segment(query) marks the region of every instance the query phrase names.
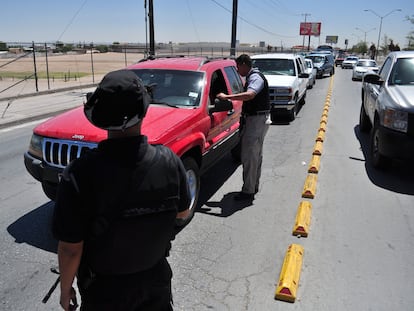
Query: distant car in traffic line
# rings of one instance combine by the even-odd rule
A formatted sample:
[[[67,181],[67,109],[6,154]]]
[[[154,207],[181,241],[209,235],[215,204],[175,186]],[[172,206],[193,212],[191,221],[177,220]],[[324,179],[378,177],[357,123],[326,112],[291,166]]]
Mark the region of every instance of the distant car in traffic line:
[[[343,69],[352,69],[357,62],[359,58],[356,56],[347,56],[343,61],[341,67]]]
[[[317,78],[322,78],[325,74],[329,74],[331,76],[335,73],[334,58],[334,56],[330,53],[326,53],[312,52],[305,57],[313,61],[314,67],[316,67],[317,71]]]
[[[314,67],[313,62],[311,59],[305,58],[305,72],[309,74],[308,82],[307,87],[309,89],[313,88],[316,82],[317,69]]]
[[[369,59],[359,59],[358,61],[353,68],[352,79],[354,81],[358,80],[362,80],[364,75],[368,72],[372,71],[373,72],[377,72],[379,71],[379,67],[376,62],[375,60]]]
[[[335,67],[337,66],[341,66],[342,64],[342,63],[346,57],[346,54],[344,53],[339,53],[335,59]]]

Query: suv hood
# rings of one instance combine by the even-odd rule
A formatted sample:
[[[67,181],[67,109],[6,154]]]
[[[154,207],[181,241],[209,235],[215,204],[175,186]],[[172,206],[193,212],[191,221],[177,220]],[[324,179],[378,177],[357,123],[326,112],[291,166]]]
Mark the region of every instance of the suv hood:
[[[270,87],[292,87],[297,79],[299,79],[295,76],[279,75],[265,75],[266,78]]]
[[[414,86],[408,85],[395,85],[387,87],[392,98],[394,98],[396,104],[414,113]]]
[[[313,65],[314,63],[314,67],[321,68],[324,64],[324,62],[319,62],[315,63],[314,61]]]
[[[86,118],[83,111],[83,107],[79,107],[59,115],[48,120],[39,125],[33,131],[38,135],[49,137],[59,137],[59,139],[76,140],[90,142],[98,142],[107,138],[107,132],[91,124]],[[188,109],[176,108],[157,106],[151,106],[148,110],[142,126],[142,133],[147,136],[149,143],[157,144],[160,139],[171,132],[172,128],[178,124],[189,128],[191,124],[190,117],[194,115],[194,109]]]

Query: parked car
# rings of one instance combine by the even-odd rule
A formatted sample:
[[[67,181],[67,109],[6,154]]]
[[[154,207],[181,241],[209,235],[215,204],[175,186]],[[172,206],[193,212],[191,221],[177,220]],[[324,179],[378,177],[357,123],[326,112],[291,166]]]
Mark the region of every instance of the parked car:
[[[331,76],[335,73],[334,58],[334,56],[330,53],[318,53],[312,52],[305,57],[313,61],[314,67],[316,67],[317,71],[317,78],[322,78],[325,74],[329,74]]]
[[[273,122],[277,117],[278,113],[282,112],[288,112],[290,120],[294,120],[300,105],[305,104],[306,94],[309,74],[305,72],[305,63],[303,56],[296,54],[273,53],[275,54],[265,54],[252,56],[253,67],[257,67],[265,76],[269,84],[269,88],[271,108],[271,117]]]
[[[305,58],[305,63],[306,69],[305,67],[305,72],[309,74],[308,82],[307,87],[309,89],[313,88],[316,82],[317,69],[314,67],[313,62],[311,59]]]
[[[242,101],[217,101],[216,96],[220,91],[229,94],[243,92],[243,83],[237,71],[235,61],[230,59],[211,59],[204,57],[173,57],[145,59],[127,68],[135,73],[143,80],[144,84],[152,87],[153,102],[150,106],[142,125],[142,133],[148,137],[149,143],[166,145],[180,157],[186,169],[192,199],[191,208],[192,214],[197,203],[200,186],[200,175],[229,152],[236,150],[239,142],[239,123]],[[86,119],[82,106],[57,116],[39,125],[34,129],[28,150],[24,155],[24,163],[29,173],[37,180],[41,182],[44,192],[51,200],[55,199],[57,186],[61,172],[72,160],[80,156],[86,149],[95,148],[99,142],[107,137],[107,132],[94,126]],[[237,158],[239,154],[232,153]]]
[[[406,159],[407,160],[414,161],[414,51],[401,51],[399,52],[391,52],[385,60],[378,74],[374,73],[368,73],[363,77],[362,92],[362,101],[360,113],[359,127],[362,133],[371,130],[370,139],[370,157],[372,165],[377,168],[384,168],[388,166],[392,158]]]
[[[352,69],[356,63],[357,63],[359,58],[356,56],[349,56],[345,58],[342,63],[341,66],[342,69]]]
[[[358,61],[353,68],[352,79],[353,81],[358,80],[362,80],[364,75],[368,72],[372,71],[373,72],[377,72],[379,71],[379,67],[376,62],[375,60],[369,59],[359,59]]]

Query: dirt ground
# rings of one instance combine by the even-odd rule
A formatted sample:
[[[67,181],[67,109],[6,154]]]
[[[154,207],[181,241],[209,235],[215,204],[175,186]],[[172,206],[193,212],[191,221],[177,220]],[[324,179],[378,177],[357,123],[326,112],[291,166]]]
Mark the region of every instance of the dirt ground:
[[[46,72],[48,66],[49,73],[58,72],[83,73],[92,74],[92,63],[93,65],[93,73],[100,75],[117,69],[121,69],[136,62],[144,57],[144,55],[139,53],[118,53],[111,52],[107,53],[83,54],[76,54],[58,55],[48,54],[47,61],[45,55],[40,56],[36,55],[36,69],[38,73],[42,72]],[[33,57],[30,55],[2,67],[3,65],[13,60],[12,58],[0,58],[0,72],[34,72],[34,64]]]

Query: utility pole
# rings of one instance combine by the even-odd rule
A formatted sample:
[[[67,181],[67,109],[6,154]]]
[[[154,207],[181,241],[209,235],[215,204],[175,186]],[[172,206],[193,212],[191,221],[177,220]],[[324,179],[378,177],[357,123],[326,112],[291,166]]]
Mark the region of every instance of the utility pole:
[[[39,91],[38,86],[38,79],[36,63],[35,46],[34,41],[32,41],[32,48],[33,56],[34,68],[34,72],[35,82],[36,92],[38,92]]]
[[[153,4],[153,0],[149,0],[149,19],[150,45],[150,53],[149,51],[150,56],[155,56],[155,48],[154,29],[154,23]]]
[[[236,52],[236,42],[237,24],[237,16],[238,0],[233,0],[233,4],[232,21],[232,30],[231,43],[230,54],[231,56],[235,56]]]
[[[145,19],[145,54],[144,54],[146,58],[148,55],[148,15],[147,4],[147,0],[144,0]]]
[[[309,13],[302,13],[301,15],[305,17],[304,21],[306,24],[307,19],[307,15],[308,16],[312,15]],[[302,51],[304,49],[305,41],[305,34],[303,37]],[[308,50],[309,52],[310,40],[310,36],[309,34],[309,39]]]

